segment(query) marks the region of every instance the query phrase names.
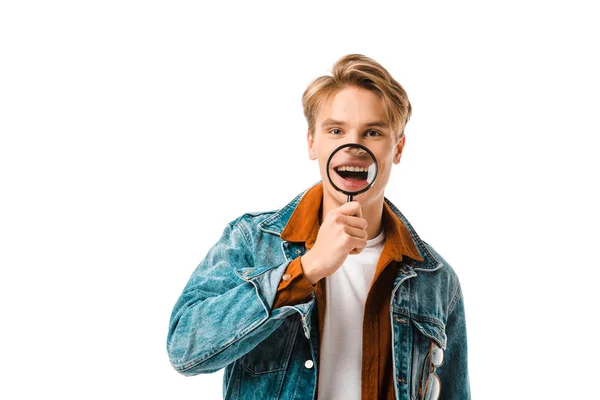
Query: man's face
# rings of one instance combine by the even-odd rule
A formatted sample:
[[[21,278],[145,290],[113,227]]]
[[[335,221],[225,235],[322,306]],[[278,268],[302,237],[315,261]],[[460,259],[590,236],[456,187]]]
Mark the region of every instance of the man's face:
[[[375,201],[382,201],[385,188],[389,179],[392,163],[399,164],[404,142],[404,137],[399,141],[393,131],[389,128],[382,99],[369,90],[349,86],[332,95],[321,107],[316,118],[314,137],[308,134],[309,159],[318,160],[323,183],[325,200],[332,201],[338,205],[345,203],[347,196],[333,188],[327,176],[327,160],[334,150],[342,144],[351,143],[356,143],[366,146],[374,155],[378,164],[378,173],[374,185],[367,191],[354,197],[364,206]],[[357,158],[356,163],[360,164]]]

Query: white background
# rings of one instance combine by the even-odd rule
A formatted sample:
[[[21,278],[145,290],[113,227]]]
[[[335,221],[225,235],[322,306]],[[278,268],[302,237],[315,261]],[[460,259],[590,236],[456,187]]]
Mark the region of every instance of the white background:
[[[461,278],[466,304],[472,390],[475,399],[561,399],[598,397],[598,244],[599,99],[598,20],[591,1],[405,2],[247,2],[201,5],[197,2],[122,1],[4,1],[0,7],[0,302],[2,327],[0,331],[1,399],[59,398],[64,399],[221,398],[221,372],[189,378],[178,375],[169,364],[165,343],[170,312],[187,279],[228,222],[244,212],[279,208],[319,178],[317,165],[308,160],[300,95],[311,80],[329,72],[335,60],[348,53],[362,53],[382,63],[405,88],[414,107],[402,163],[394,169],[387,193],[423,237],[451,263]]]

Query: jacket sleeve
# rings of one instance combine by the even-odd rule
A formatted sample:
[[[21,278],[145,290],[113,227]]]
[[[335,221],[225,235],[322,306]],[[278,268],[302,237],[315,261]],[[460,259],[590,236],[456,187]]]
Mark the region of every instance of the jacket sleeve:
[[[246,354],[278,328],[286,317],[298,311],[301,315],[305,333],[310,332],[310,313],[314,301],[290,307],[283,307],[272,311],[272,306],[281,277],[288,266],[289,261],[276,266],[254,265],[254,253],[249,243],[249,233],[239,222],[228,224],[219,241],[212,247],[193,273],[175,305],[171,315],[167,340],[167,349],[171,364],[179,372],[185,375],[193,375],[217,371]]]
[[[273,308],[277,308],[289,305],[297,304],[303,301],[314,292],[318,289],[316,284],[311,284],[306,278],[303,272],[301,262],[301,257],[298,257],[290,262],[285,272],[284,276],[287,275],[287,279],[282,279],[278,287],[273,305]]]
[[[468,372],[468,363],[467,340],[464,307],[462,292],[459,286],[450,307],[450,311],[446,325],[447,345],[444,354],[444,359],[443,363],[436,371],[440,379],[441,387],[440,400],[467,400],[471,398],[470,393],[470,386]]]

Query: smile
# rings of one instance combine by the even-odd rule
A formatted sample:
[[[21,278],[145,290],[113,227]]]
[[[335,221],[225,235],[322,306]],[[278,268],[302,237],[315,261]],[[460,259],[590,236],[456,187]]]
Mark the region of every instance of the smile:
[[[368,168],[366,167],[347,165],[337,167],[333,168],[336,173],[343,179],[356,182],[363,181],[367,180],[368,174]]]

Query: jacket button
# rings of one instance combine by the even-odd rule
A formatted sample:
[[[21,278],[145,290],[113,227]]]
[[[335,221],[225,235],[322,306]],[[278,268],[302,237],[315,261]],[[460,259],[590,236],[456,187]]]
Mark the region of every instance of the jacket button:
[[[283,274],[282,276],[282,280],[287,281],[289,281],[291,279],[291,275],[286,273],[287,274]]]
[[[312,368],[314,364],[312,360],[307,360],[304,365],[307,369],[311,369]]]

